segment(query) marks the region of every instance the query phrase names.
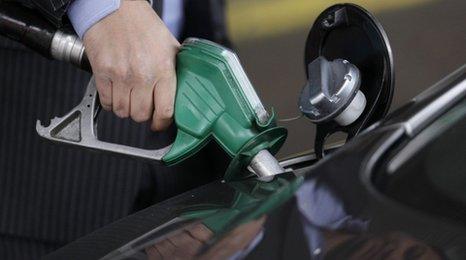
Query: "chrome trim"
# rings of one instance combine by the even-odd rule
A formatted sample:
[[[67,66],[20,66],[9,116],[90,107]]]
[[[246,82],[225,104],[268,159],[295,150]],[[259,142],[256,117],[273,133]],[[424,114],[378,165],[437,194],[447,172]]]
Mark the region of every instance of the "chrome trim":
[[[418,133],[424,127],[426,123],[432,121],[451,107],[455,103],[465,96],[466,92],[466,78],[459,83],[444,93],[439,97],[403,123],[402,124],[408,136],[412,137]],[[465,65],[460,69],[465,69],[466,67]]]
[[[424,129],[416,136],[391,159],[387,167],[387,172],[389,175],[394,173],[403,165],[414,156],[417,152],[421,150],[433,140],[439,136],[451,126],[451,124],[460,120],[463,118],[466,110],[466,102],[460,102],[458,108],[458,105],[453,108],[440,118],[439,118],[431,125]],[[446,123],[442,118],[448,118],[449,123]]]
[[[289,156],[285,158],[279,160],[280,165],[284,168],[287,169],[296,164],[314,160],[318,159],[317,158],[315,153],[314,150],[309,150],[302,153]],[[327,151],[336,149],[342,147],[345,143],[345,141],[340,141],[328,145],[325,149]]]

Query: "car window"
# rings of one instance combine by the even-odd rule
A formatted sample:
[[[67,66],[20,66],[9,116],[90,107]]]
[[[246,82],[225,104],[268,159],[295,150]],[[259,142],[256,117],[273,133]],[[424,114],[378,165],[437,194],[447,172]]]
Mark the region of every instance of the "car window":
[[[464,100],[425,129],[394,156],[389,163],[383,192],[390,197],[410,206],[440,217],[448,218],[454,221],[466,223],[466,100]]]

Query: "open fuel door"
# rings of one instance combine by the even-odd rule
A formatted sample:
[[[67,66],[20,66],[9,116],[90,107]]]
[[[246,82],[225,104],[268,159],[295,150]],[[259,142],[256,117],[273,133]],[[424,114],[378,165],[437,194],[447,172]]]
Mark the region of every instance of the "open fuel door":
[[[328,8],[320,14],[314,23],[310,31],[306,42],[304,58],[307,80],[299,99],[299,107],[303,114],[311,120],[317,127],[315,143],[315,152],[320,159],[324,156],[324,145],[327,137],[337,132],[345,132],[350,140],[364,129],[385,116],[389,109],[392,100],[394,80],[394,73],[392,51],[386,34],[379,22],[367,11],[360,7],[352,4],[338,4]]]

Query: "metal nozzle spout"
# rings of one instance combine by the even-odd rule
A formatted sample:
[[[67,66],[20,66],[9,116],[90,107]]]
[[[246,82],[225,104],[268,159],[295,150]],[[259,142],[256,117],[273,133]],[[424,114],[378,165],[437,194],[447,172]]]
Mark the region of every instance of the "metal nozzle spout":
[[[269,181],[273,179],[273,176],[282,173],[286,171],[279,163],[275,157],[267,150],[261,150],[254,156],[249,166],[259,178],[264,181]]]

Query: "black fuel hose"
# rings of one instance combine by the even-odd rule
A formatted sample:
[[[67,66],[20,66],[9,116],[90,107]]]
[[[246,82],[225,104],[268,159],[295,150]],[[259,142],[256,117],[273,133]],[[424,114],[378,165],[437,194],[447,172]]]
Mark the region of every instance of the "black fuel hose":
[[[47,58],[65,61],[69,62],[84,70],[91,72],[91,67],[85,53],[84,47],[80,39],[72,32],[67,32],[57,29],[48,21],[39,15],[36,11],[17,3],[10,3],[0,3],[0,34],[13,40],[21,43]]]

